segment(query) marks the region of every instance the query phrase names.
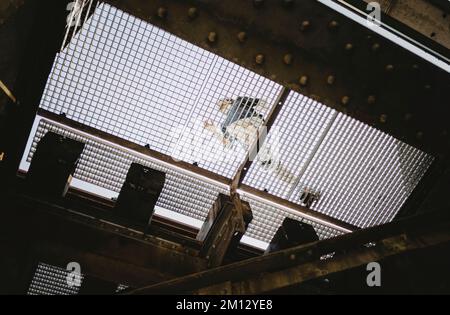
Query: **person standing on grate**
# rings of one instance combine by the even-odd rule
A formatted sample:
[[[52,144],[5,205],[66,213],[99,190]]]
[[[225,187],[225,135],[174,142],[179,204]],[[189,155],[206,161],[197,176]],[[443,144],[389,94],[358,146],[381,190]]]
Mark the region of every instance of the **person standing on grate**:
[[[239,97],[235,99],[228,98],[218,101],[218,110],[226,116],[224,121],[219,127],[210,120],[205,121],[204,128],[213,133],[216,138],[221,142],[224,147],[228,149],[233,147],[233,145],[238,144],[242,146],[246,152],[257,139],[260,129],[265,123],[264,117],[262,113],[268,108],[266,102],[260,99],[245,97]],[[276,169],[279,163],[268,145],[263,145],[258,154],[257,162],[267,169]]]

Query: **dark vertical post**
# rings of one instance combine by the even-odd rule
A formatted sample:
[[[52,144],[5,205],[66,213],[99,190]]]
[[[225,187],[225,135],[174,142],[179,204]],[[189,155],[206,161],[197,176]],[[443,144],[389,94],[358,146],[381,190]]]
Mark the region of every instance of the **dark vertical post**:
[[[32,19],[29,39],[22,53],[18,76],[13,90],[18,102],[8,104],[11,109],[6,125],[7,134],[2,136],[0,145],[5,153],[2,169],[2,179],[0,188],[8,187],[14,178],[18,169],[32,125],[38,107],[56,54],[62,42],[65,31],[66,18],[69,12],[65,10],[70,0],[29,0],[25,5],[27,10],[31,10],[30,18]]]

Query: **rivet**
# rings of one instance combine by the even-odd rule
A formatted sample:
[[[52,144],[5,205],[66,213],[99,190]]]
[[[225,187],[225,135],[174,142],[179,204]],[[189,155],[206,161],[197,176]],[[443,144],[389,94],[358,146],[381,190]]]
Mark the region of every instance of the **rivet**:
[[[299,80],[300,85],[305,86],[308,84],[308,76],[301,76]]]
[[[300,30],[303,31],[305,31],[309,29],[311,25],[310,21],[306,20],[302,22],[300,26]]]
[[[343,96],[341,100],[342,105],[346,106],[347,105],[350,103],[350,97],[348,96]]]
[[[211,44],[212,43],[216,42],[217,38],[217,33],[215,32],[210,32],[208,35],[208,40]]]
[[[191,19],[195,19],[198,15],[198,11],[196,7],[192,7],[188,9],[188,17]]]
[[[157,11],[158,18],[159,17],[163,19],[166,18],[167,14],[167,9],[163,7],[159,7]]]
[[[353,50],[354,46],[353,48],[353,44],[349,43],[347,43],[344,48],[345,48],[346,51],[350,51]]]
[[[412,67],[413,70],[419,70],[419,68],[420,68],[418,64],[413,64]]]
[[[379,119],[381,123],[386,123],[387,121],[387,115],[386,114],[382,114],[381,116],[380,114],[380,119]]]
[[[387,66],[386,64],[385,70],[388,72],[392,72],[394,69],[394,65],[390,64],[388,64]]]
[[[406,115],[405,113],[404,120],[406,121],[410,121],[412,119],[413,115],[411,113],[407,113]]]
[[[374,43],[372,46],[372,51],[377,52],[380,48],[381,47],[379,43]]]
[[[431,90],[431,88],[432,88],[430,84],[427,84],[423,87],[427,90]]]
[[[335,77],[333,75],[329,75],[327,78],[327,84],[332,85],[335,83]]]
[[[418,140],[422,140],[424,135],[423,132],[419,131],[418,133],[417,131],[416,137]]]
[[[292,54],[285,54],[283,58],[284,63],[287,65],[288,65],[292,64],[293,58]]]
[[[262,54],[257,54],[255,58],[255,62],[260,65],[264,63],[265,59],[265,56]]]
[[[291,260],[295,260],[296,259],[296,255],[295,254],[291,254],[289,258]]]
[[[239,32],[237,36],[238,40],[241,42],[245,42],[247,38],[247,36],[246,32]]]
[[[369,105],[372,105],[376,103],[376,96],[372,95],[368,96],[368,97],[367,101]]]
[[[339,23],[336,21],[334,20],[329,23],[329,28],[332,30],[334,30],[338,28],[339,27]]]

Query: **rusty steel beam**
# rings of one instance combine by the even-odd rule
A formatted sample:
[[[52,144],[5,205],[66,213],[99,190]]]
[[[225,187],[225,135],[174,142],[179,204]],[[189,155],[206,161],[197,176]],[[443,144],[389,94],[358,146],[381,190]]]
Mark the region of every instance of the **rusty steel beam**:
[[[156,282],[163,279],[168,279],[205,270],[208,264],[207,260],[198,256],[200,244],[193,247],[183,245],[183,236],[178,243],[174,240],[168,241],[154,235],[147,234],[79,212],[77,207],[72,208],[62,204],[51,203],[26,196],[17,194],[4,194],[2,202],[6,210],[0,223],[0,238],[10,240],[10,242],[25,243],[30,245],[35,259],[60,265],[66,262],[75,260],[82,264],[82,268],[94,276],[113,279],[132,286],[137,286],[145,278]],[[144,270],[142,277],[139,281],[139,273]],[[108,267],[102,265],[106,262],[110,263]]]
[[[426,37],[448,49],[450,52],[450,14],[442,9],[425,0],[385,0],[383,1],[379,1],[381,8],[386,14]],[[367,3],[371,2],[371,0],[363,0]]]
[[[230,197],[225,195],[220,194],[213,205],[203,226],[198,235],[197,240],[201,241],[202,245],[199,254],[199,256],[208,260],[208,267],[216,267],[222,265],[227,252],[234,249],[229,246],[237,246],[240,240],[234,238],[238,235],[243,236],[246,231],[246,227],[244,219],[245,212],[251,214],[250,205],[246,202],[240,202],[241,208],[240,210]]]
[[[309,280],[321,278],[336,273],[367,265],[372,262],[379,262],[385,259],[411,252],[417,250],[450,243],[450,234],[446,231],[441,230],[437,232],[429,232],[418,237],[409,237],[402,235],[384,239],[377,247],[357,250],[347,254],[323,261],[318,261],[307,263],[280,271],[265,273],[246,280],[232,282],[230,281],[209,287],[202,288],[192,292],[193,294],[208,295],[249,295],[270,293],[276,290],[287,288],[304,283]],[[364,275],[361,279],[364,281]],[[450,224],[446,228],[450,228]]]
[[[419,147],[426,151],[438,154],[444,151],[443,147],[449,146],[448,127],[450,118],[445,114],[446,104],[446,92],[450,87],[450,75],[446,72],[381,36],[316,1],[258,1],[246,0],[212,1],[200,0],[194,1],[170,0],[106,0],[104,1],[197,45],[303,94],[318,100],[327,105],[391,134],[408,143]]]
[[[447,212],[428,214],[375,227],[330,239],[296,247],[240,262],[157,284],[133,290],[127,293],[132,294],[249,294],[265,293],[337,272],[403,253],[444,243],[450,242],[450,218]],[[324,255],[334,253],[333,258],[321,259]]]
[[[38,115],[54,123],[58,124],[63,128],[67,128],[76,133],[80,133],[84,136],[121,150],[131,151],[135,154],[140,154],[151,159],[156,163],[161,164],[182,173],[230,190],[233,181],[229,179],[186,162],[180,161],[176,161],[171,157],[132,142],[77,122],[64,116],[55,114],[43,109],[39,109]],[[272,205],[281,207],[286,210],[318,223],[338,230],[345,233],[351,232],[357,230],[358,228],[350,224],[283,199],[270,194],[250,187],[242,184],[235,192],[246,195]]]

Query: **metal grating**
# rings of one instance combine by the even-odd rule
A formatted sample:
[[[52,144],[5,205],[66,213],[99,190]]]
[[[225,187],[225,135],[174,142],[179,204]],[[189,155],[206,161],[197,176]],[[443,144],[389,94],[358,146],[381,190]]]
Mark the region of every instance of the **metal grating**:
[[[46,132],[51,131],[82,142],[86,144],[73,177],[106,189],[119,192],[124,181],[129,167],[132,161],[137,162],[167,173],[166,183],[157,203],[159,207],[179,213],[198,220],[204,221],[211,207],[219,193],[228,194],[228,190],[221,187],[212,185],[182,174],[141,157],[137,153],[127,152],[88,138],[83,135],[64,128],[44,119],[40,119],[36,132],[31,138],[31,145],[26,160],[30,162],[38,142],[44,136]],[[327,238],[339,235],[340,231],[305,220],[300,216],[277,207],[266,205],[244,194],[243,199],[249,202],[253,212],[254,218],[245,236],[264,242],[269,242],[284,218],[288,216],[313,225],[320,238]]]
[[[296,184],[297,179],[310,158],[314,153],[315,148],[319,145],[322,137],[326,134],[328,126],[332,123],[336,111],[324,106],[309,98],[301,95],[297,93],[291,92],[286,100],[282,109],[275,123],[267,137],[267,141],[279,141],[278,152],[279,160],[281,164],[279,170],[268,172],[258,163],[253,163],[243,183],[261,190],[266,190],[272,194],[286,199],[290,196],[289,192],[293,189]]]
[[[301,190],[306,187],[311,188],[322,193],[319,200],[311,209],[360,227],[366,227],[389,222],[393,219],[433,161],[432,157],[386,134],[292,91],[276,121],[275,134],[280,140],[280,169],[265,173],[258,164],[252,165],[244,183],[261,190],[265,190],[274,195],[300,204]],[[273,136],[272,131],[268,134],[268,140]]]
[[[219,112],[218,101],[227,98],[250,97],[262,100],[259,113],[266,117],[273,103],[281,90],[281,86],[254,73],[176,37],[160,29],[106,4],[100,4],[80,30],[57,56],[41,102],[42,108],[58,113],[63,112],[70,118],[142,145],[148,144],[153,149],[191,163],[197,162],[199,166],[231,178],[246,152],[239,146],[226,150],[203,125],[208,119],[219,126],[226,117]]]
[[[36,270],[29,288],[28,291],[28,295],[74,295],[78,294],[80,287],[74,286],[69,286],[67,282],[67,277],[70,273],[66,269],[50,265],[43,263],[39,263]],[[85,276],[81,275],[74,275],[79,278],[81,284],[84,277]]]
[[[313,187],[321,191],[322,196],[313,209],[363,228],[389,222],[393,219],[433,161],[432,157],[384,133],[340,113],[302,177],[296,189],[290,197],[290,201],[299,202],[299,188],[306,186]]]
[[[74,177],[81,180],[117,193],[119,192],[124,182],[129,168],[132,162],[138,163],[166,173],[166,183],[158,201],[157,206],[201,220],[205,219],[210,208],[216,199],[219,193],[229,193],[226,189],[203,182],[193,177],[178,173],[173,170],[153,162],[138,155],[127,152],[102,143],[97,142],[74,132],[62,128],[48,121],[41,120],[39,124],[27,160],[30,163],[37,144],[47,131],[51,131],[87,144],[86,145],[77,166]]]
[[[292,212],[289,212],[279,207],[270,206],[255,199],[249,196],[243,195],[242,199],[250,203],[254,218],[248,228],[246,235],[248,236],[264,242],[269,243],[273,237],[285,218],[288,217],[313,226],[317,234],[321,240],[338,236],[344,233],[343,232],[306,219]]]
[[[93,14],[82,26],[57,56],[41,102],[41,107],[56,113],[64,112],[69,118],[142,145],[148,144],[151,148],[230,178],[234,175],[246,152],[246,147],[238,142],[226,147],[203,125],[210,120],[218,129],[229,118],[246,117],[250,111],[245,106],[225,115],[218,110],[218,101],[228,98],[235,100],[243,96],[257,101],[257,115],[251,117],[252,125],[260,127],[270,112],[281,89],[279,85],[239,66],[106,4],[98,4]],[[430,156],[368,126],[356,121],[302,95],[291,91],[266,141],[272,147],[279,166],[274,170],[268,170],[258,163],[252,165],[243,183],[297,203],[302,187],[311,187],[321,192],[320,201],[313,205],[313,209],[361,227],[384,223],[392,220],[433,160]],[[175,172],[133,153],[101,143],[43,121],[38,128],[31,153],[40,137],[49,129],[88,143],[75,176],[82,181],[116,192],[120,190],[129,166],[133,161],[167,172],[170,178],[157,205],[202,221],[219,192],[227,193],[223,187],[217,187]],[[257,215],[247,234],[259,240],[268,241],[284,218],[294,214],[252,200]],[[334,236],[337,232],[319,227],[322,237]]]

